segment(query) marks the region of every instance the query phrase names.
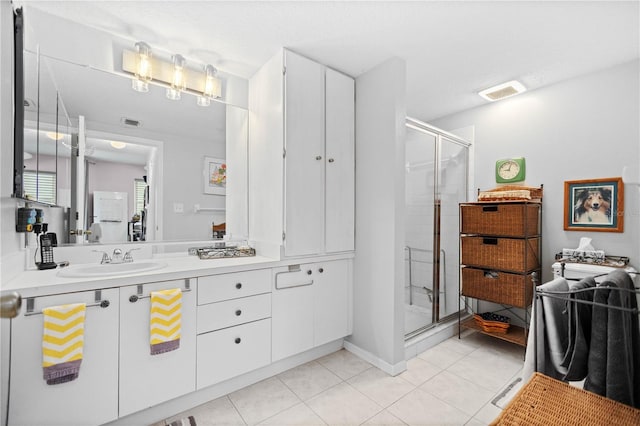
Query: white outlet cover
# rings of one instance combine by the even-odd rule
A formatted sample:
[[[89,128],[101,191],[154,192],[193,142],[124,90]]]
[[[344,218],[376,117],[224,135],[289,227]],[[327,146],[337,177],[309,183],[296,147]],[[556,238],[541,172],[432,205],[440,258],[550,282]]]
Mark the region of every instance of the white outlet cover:
[[[182,203],[174,203],[173,206],[174,213],[183,213],[184,211],[184,204]]]

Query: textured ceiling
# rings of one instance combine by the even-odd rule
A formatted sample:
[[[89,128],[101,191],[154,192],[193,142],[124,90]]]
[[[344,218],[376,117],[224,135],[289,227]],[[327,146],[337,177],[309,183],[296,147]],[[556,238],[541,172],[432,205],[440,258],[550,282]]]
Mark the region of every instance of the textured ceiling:
[[[355,77],[394,55],[407,61],[407,98],[409,115],[427,121],[484,104],[476,92],[489,86],[513,79],[519,79],[531,90],[569,78],[639,58],[639,2],[602,1],[466,2],[444,1],[298,1],[294,2],[202,1],[156,1],[15,1],[134,40],[143,40],[150,44],[238,75],[249,77],[281,47],[287,47]]]

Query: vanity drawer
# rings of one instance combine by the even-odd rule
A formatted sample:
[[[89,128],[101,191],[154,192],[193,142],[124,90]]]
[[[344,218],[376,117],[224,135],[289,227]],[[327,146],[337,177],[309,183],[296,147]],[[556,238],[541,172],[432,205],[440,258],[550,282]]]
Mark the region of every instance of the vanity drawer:
[[[235,299],[198,306],[197,311],[197,333],[199,334],[266,318],[271,317],[271,294],[267,293],[259,295]]]
[[[265,319],[197,336],[197,390],[267,365],[271,362],[271,319]]]
[[[257,270],[201,277],[198,278],[198,305],[216,302],[259,294],[271,292],[271,276],[269,268],[268,269]]]

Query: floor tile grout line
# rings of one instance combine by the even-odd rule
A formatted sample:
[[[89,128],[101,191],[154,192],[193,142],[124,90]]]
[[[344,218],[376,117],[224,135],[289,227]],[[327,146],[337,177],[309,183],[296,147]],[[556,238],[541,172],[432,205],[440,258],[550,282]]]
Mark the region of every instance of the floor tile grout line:
[[[249,424],[247,420],[242,416],[242,414],[230,396],[229,397],[230,393],[228,394],[225,395],[225,396],[229,401],[238,415],[239,415],[242,421],[244,422],[245,426],[248,426]]]

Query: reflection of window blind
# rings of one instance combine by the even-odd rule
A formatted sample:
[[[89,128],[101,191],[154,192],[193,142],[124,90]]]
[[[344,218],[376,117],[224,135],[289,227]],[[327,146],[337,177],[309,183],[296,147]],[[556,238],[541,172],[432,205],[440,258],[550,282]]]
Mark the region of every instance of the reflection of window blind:
[[[143,179],[135,179],[134,183],[135,187],[134,192],[135,201],[134,199],[135,207],[135,213],[139,214],[140,212],[144,210],[144,199],[146,184]]]
[[[25,170],[23,174],[23,180],[24,184],[23,188],[25,197],[42,202],[52,204],[56,204],[56,174],[49,172],[42,172],[29,171]]]

